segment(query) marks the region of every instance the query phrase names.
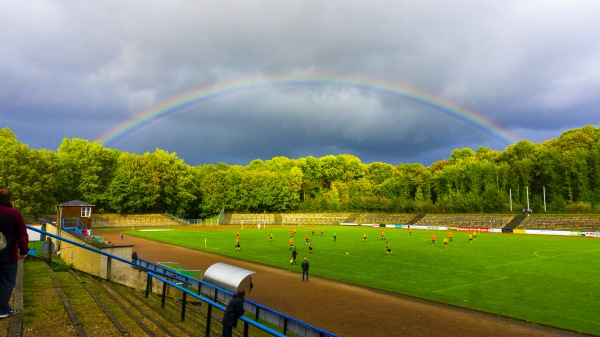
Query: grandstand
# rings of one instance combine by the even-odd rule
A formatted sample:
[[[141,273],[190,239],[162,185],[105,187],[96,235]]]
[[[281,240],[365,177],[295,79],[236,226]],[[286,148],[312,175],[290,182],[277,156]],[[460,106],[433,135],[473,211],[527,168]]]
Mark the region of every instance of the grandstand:
[[[298,224],[307,225],[336,225],[344,221],[351,215],[346,213],[327,213],[323,214],[319,213],[291,213],[289,214],[281,214],[282,222],[283,225],[294,225]]]
[[[414,223],[417,225],[438,226],[457,227],[486,228],[503,228],[513,219],[514,215],[506,214],[427,214]]]
[[[269,214],[261,213],[253,214],[231,213],[227,218],[227,223],[224,222],[223,224],[238,225],[242,225],[246,224],[247,225],[267,224],[272,225],[270,224],[275,224],[275,218],[274,214]]]
[[[523,219],[517,228],[537,229],[548,230],[564,230],[587,231],[596,231],[600,230],[600,215],[552,215],[534,214]]]
[[[280,214],[266,213],[229,213],[221,225],[251,225],[306,226],[337,225],[341,223],[372,224],[385,224],[431,226],[483,228],[505,228],[568,231],[600,231],[600,215],[570,214],[555,214],[551,215],[535,214],[528,216],[522,216],[518,214],[449,214],[373,213],[356,214],[344,213],[284,213]],[[154,227],[168,227],[190,225],[189,223],[175,216],[164,213],[160,214],[142,214],[130,215],[108,214],[95,214],[92,220],[92,228],[131,228]]]
[[[416,217],[416,214],[361,214],[356,217],[355,221],[359,224],[407,224]]]
[[[149,227],[164,227],[188,225],[190,224],[170,214],[162,213],[156,214],[136,214],[130,215],[108,214],[95,214],[92,219],[92,228],[126,228]]]
[[[346,220],[351,215],[346,213],[300,213],[278,214],[272,214],[264,213],[256,214],[230,213],[222,223],[224,225],[264,224],[271,225],[336,225]]]

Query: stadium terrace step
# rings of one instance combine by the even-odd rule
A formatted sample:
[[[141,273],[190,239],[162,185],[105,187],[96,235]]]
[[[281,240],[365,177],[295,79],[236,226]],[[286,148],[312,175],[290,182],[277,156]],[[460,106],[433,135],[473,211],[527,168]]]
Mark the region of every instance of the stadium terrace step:
[[[23,267],[23,277],[19,285],[24,291],[26,300],[21,308],[31,319],[19,322],[1,322],[14,333],[6,336],[29,336],[33,335],[54,336],[115,336],[119,335],[130,336],[179,336],[204,335],[206,331],[207,308],[192,302],[186,302],[185,319],[181,318],[182,301],[175,297],[166,297],[163,305],[161,296],[154,294],[146,298],[143,291],[106,281],[70,268],[66,266],[52,263],[48,265],[45,260],[29,256]],[[220,313],[213,311],[211,322],[211,334],[220,335]],[[52,313],[53,320],[48,320],[46,315]],[[235,335],[240,335],[241,331],[234,331]]]
[[[343,221],[346,223],[352,223],[358,218],[359,214],[352,214],[349,216]]]
[[[231,223],[232,217],[233,216],[229,213],[226,213],[222,221],[221,220],[221,224],[222,224],[226,225]]]
[[[426,214],[417,214],[415,217],[407,222],[407,225],[411,225],[416,223],[426,216]]]
[[[526,217],[526,215],[518,214],[520,215],[516,215],[509,223],[508,222],[504,228],[505,229],[514,229],[520,225],[523,219],[524,220]]]
[[[166,214],[161,213],[157,214],[136,214],[128,215],[106,214],[96,214],[92,219],[92,228],[116,228],[123,227],[127,228],[136,227],[164,227],[188,225],[190,224],[176,217]]]

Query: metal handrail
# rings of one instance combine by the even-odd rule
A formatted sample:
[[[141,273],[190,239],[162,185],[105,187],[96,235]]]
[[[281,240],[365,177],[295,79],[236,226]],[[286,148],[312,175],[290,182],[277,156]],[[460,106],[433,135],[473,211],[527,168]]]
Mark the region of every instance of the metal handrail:
[[[204,286],[212,288],[224,294],[231,296],[234,292],[217,286],[174,271],[163,272],[143,266],[141,263],[122,258],[84,244],[79,243],[45,231],[35,227],[27,225],[27,229],[47,236],[85,249],[107,257],[136,267],[145,270],[147,274],[162,281],[168,278],[177,281],[185,286],[180,285],[171,281],[166,282],[180,290],[210,304],[208,300],[222,310],[225,310],[223,306],[209,299],[200,295],[200,287]],[[309,329],[312,334],[316,336],[322,336],[339,337],[336,335],[318,328],[294,318],[278,312],[274,310],[252,301],[246,299],[246,303],[257,308],[254,321],[245,317],[240,318],[246,323],[255,326],[260,329],[275,336],[285,336],[287,322],[292,322],[298,325]],[[284,335],[268,327],[256,322],[258,319],[258,314],[260,310],[266,311],[284,319],[285,323],[284,330]],[[198,294],[194,294],[184,286],[198,287]]]

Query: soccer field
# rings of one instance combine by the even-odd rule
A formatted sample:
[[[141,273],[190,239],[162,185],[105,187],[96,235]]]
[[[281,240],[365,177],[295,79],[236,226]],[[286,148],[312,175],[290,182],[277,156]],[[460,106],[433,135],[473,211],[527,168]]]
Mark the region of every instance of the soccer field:
[[[297,227],[293,240],[298,252],[298,266],[290,266],[291,252],[289,248],[290,228],[274,227],[260,230],[253,228],[218,230],[198,230],[132,231],[127,234],[252,261],[300,272],[300,261],[305,257],[309,258],[311,274],[351,283],[497,314],[524,320],[592,334],[600,335],[600,240],[582,237],[559,237],[490,233],[478,233],[477,238],[470,243],[466,232],[453,232],[453,240],[446,249],[442,242],[447,231],[413,230],[410,237],[406,229],[384,228],[386,241],[381,239],[380,228],[328,226],[315,228],[315,235],[311,235],[311,227]],[[239,230],[241,250],[236,252],[234,248],[236,235]],[[311,254],[304,241],[307,233],[314,250]],[[394,254],[389,256],[384,248],[388,241]],[[430,243],[432,233],[437,237],[435,244]],[[269,233],[273,233],[273,241],[269,240]],[[337,241],[333,240],[333,233],[337,233]],[[364,232],[368,240],[363,241]]]

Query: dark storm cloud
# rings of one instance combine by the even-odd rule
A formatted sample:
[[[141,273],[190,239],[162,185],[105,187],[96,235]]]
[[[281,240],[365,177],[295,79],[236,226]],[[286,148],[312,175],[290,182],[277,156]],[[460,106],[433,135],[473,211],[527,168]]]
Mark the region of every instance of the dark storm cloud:
[[[5,28],[0,33],[0,121],[31,147],[56,149],[65,136],[94,140],[128,119],[168,99],[201,88],[258,76],[268,77],[274,74],[336,74],[408,86],[474,111],[521,138],[539,141],[558,136],[563,130],[599,123],[600,51],[600,3],[593,1],[412,1],[233,1],[219,2],[175,1],[135,1],[67,2],[52,1],[2,2],[0,16]],[[110,144],[122,150],[141,153],[159,148],[176,153],[189,164],[222,162],[245,164],[258,157],[264,160],[281,155],[294,158],[350,152],[365,162],[382,161],[392,163],[417,161],[428,164],[447,157],[454,148],[487,146],[502,151],[507,145],[485,131],[439,111],[393,96],[349,86],[317,85],[313,86],[267,88],[223,96],[161,119]]]

